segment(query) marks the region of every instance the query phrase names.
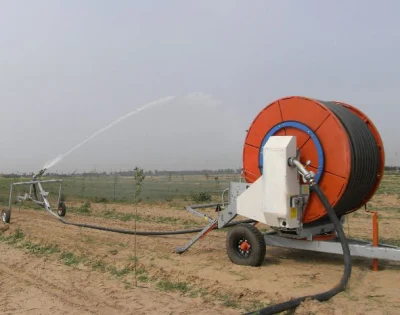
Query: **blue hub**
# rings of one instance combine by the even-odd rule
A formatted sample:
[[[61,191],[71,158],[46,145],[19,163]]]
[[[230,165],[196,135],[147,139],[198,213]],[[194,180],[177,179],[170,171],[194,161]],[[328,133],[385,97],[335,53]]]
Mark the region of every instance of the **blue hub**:
[[[307,126],[303,124],[296,121],[285,121],[275,126],[271,129],[269,131],[265,136],[262,142],[259,153],[259,167],[262,175],[263,171],[263,148],[266,143],[270,137],[283,128],[288,127],[294,128],[302,131],[308,134],[311,138],[313,142],[316,147],[318,155],[318,170],[316,174],[315,181],[317,183],[319,182],[324,166],[324,156],[322,146],[318,138],[314,132]]]

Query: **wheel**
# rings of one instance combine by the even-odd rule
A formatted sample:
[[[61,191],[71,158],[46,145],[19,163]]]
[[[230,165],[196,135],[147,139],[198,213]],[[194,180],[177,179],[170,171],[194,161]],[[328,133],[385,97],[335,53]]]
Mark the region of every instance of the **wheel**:
[[[11,211],[6,209],[3,209],[2,211],[2,215],[1,217],[3,222],[6,223],[10,223],[11,215]]]
[[[64,202],[60,202],[58,206],[58,210],[57,211],[58,215],[62,217],[65,216],[66,212],[66,207]]]
[[[226,247],[228,256],[232,262],[239,265],[256,266],[260,266],[265,258],[266,250],[266,246],[263,234],[255,227],[249,224],[239,224],[233,228],[229,231],[227,236]]]

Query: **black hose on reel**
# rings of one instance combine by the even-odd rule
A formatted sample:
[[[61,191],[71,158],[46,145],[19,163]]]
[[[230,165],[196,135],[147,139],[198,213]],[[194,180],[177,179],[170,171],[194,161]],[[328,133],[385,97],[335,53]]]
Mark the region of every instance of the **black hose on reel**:
[[[343,250],[344,260],[344,273],[338,285],[331,289],[325,292],[313,295],[301,297],[291,300],[264,308],[254,312],[246,313],[246,315],[254,314],[265,315],[270,315],[279,313],[291,309],[296,308],[299,304],[307,299],[314,299],[320,301],[325,301],[331,298],[345,289],[350,278],[352,266],[351,265],[351,256],[349,246],[340,222],[334,210],[329,203],[323,192],[317,184],[315,184],[310,187],[318,196],[326,209],[329,217],[334,225]]]
[[[371,131],[363,120],[352,112],[347,108],[339,104],[332,102],[318,101],[331,110],[340,121],[347,132],[351,153],[351,171],[349,180],[346,189],[344,193],[334,208],[336,213],[339,217],[360,208],[375,186],[379,171],[380,156],[379,155],[379,149],[374,136]],[[340,146],[339,142],[337,145]]]

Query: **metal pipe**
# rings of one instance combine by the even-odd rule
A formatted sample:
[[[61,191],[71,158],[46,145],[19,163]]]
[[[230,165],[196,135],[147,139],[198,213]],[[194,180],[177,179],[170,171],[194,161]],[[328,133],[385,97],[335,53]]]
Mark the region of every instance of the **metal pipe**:
[[[207,204],[197,205],[193,205],[189,206],[190,208],[195,209],[204,208],[208,208],[215,207],[219,205],[219,203],[215,203],[211,204]]]
[[[372,219],[373,223],[373,246],[375,247],[379,245],[379,243],[378,238],[379,240],[378,233],[378,216],[377,212],[374,212],[373,215]],[[373,261],[373,271],[378,271],[378,259],[374,258]]]
[[[213,220],[213,219],[208,216],[209,215],[203,214],[195,210],[189,206],[188,207],[187,205],[186,210],[189,212],[197,216],[209,221],[210,222],[214,221]]]
[[[298,159],[294,158],[289,158],[288,163],[289,166],[297,168],[299,172],[303,177],[306,182],[311,183],[313,182],[315,174],[311,171],[308,171],[305,167]],[[307,165],[309,165],[309,162],[307,162]]]
[[[59,188],[58,201],[58,205],[59,205],[61,201],[61,197],[62,185],[60,184]]]
[[[51,210],[51,207],[49,201],[47,199],[47,194],[44,190],[41,184],[41,182],[38,182],[37,184],[39,188],[40,194],[42,196],[44,204],[45,209],[47,210]]]
[[[47,168],[43,168],[45,169],[40,170],[37,174],[32,177],[33,181],[34,179],[35,181],[36,177],[41,177],[46,172]]]
[[[13,189],[13,184],[10,185],[9,201],[9,211],[11,211],[11,204]]]
[[[25,182],[19,182],[13,183],[11,184],[15,186],[18,185],[29,185],[41,183],[59,182],[61,182],[64,180],[60,179],[53,179],[51,180],[41,180],[37,181],[37,180]]]

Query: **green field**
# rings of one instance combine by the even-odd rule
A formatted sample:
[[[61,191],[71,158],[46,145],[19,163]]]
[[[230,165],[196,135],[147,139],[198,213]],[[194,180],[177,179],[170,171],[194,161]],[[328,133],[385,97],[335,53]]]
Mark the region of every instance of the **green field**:
[[[179,200],[199,202],[206,202],[212,199],[220,199],[222,191],[229,187],[229,182],[234,181],[240,181],[240,174],[223,174],[210,176],[202,175],[197,175],[147,176],[144,181],[141,196],[141,200],[147,203]],[[81,176],[63,178],[63,193],[67,200],[88,199],[96,201],[111,202],[132,202],[135,191],[135,178],[126,176],[111,176],[103,175],[101,176],[89,176],[85,177]],[[391,171],[386,172],[377,194],[398,194],[400,191],[400,173]],[[8,200],[10,185],[12,182],[16,182],[29,180],[29,178],[8,178],[0,177],[0,202],[5,205]],[[43,184],[45,190],[49,191],[52,199],[58,195],[58,184]],[[13,196],[14,201],[17,193],[22,194],[28,191],[28,186],[23,187],[19,186]],[[47,177],[44,179],[51,179]]]
[[[229,187],[229,182],[234,181],[240,181],[240,174],[230,174],[214,175],[210,176],[201,175],[157,176],[147,176],[143,183],[141,197],[142,202],[154,202],[180,200],[200,202],[207,202],[211,199],[220,198],[223,190]],[[122,176],[109,176],[104,175],[100,176],[86,177],[80,176],[63,178],[62,187],[63,193],[67,200],[85,199],[90,199],[95,201],[132,202],[135,191],[135,181],[134,177]],[[3,204],[7,202],[11,182],[27,181],[29,178],[3,178],[0,178],[0,200]],[[43,184],[43,186],[50,194],[53,199],[58,193],[59,184],[50,183],[52,184]],[[23,194],[28,191],[29,187],[16,186],[17,191],[13,195],[14,201],[17,194]],[[43,179],[52,179],[47,177]]]
[[[377,194],[399,194],[400,192],[400,173],[399,173],[391,171],[390,172],[386,172],[382,180],[382,182],[377,192]]]

